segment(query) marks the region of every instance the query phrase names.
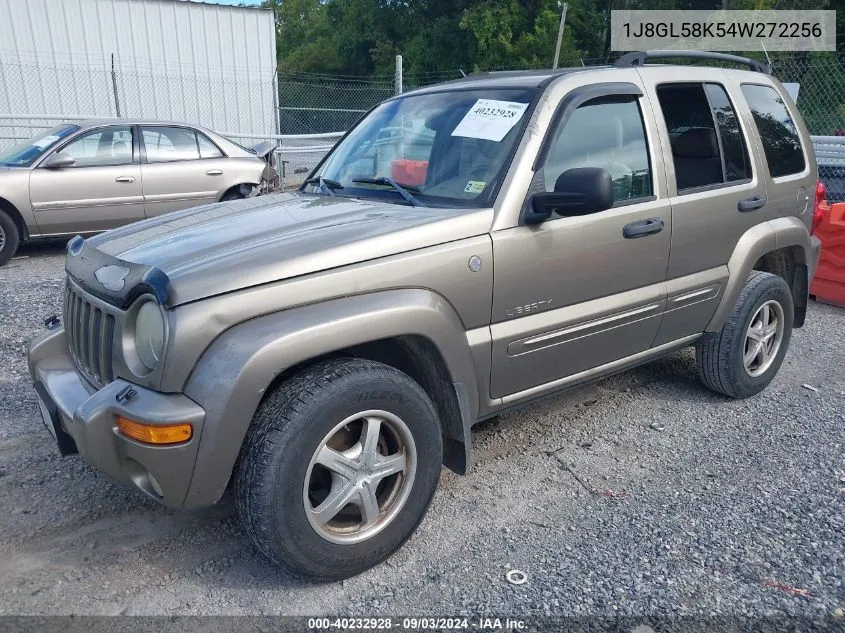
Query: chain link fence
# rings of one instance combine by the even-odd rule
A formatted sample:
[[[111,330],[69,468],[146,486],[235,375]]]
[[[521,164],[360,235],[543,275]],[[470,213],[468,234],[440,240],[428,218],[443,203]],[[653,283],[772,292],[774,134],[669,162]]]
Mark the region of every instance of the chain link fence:
[[[297,73],[279,75],[279,122],[281,134],[301,136],[301,139],[286,139],[282,144],[283,159],[285,162],[286,182],[294,185],[302,181],[317,164],[337,139],[371,108],[394,94],[394,76],[378,77],[363,77]]]
[[[195,123],[216,131],[234,131],[239,133],[269,135],[276,131],[277,123],[272,107],[275,102],[275,76],[264,77],[247,74],[232,75],[205,70],[197,72],[172,72],[148,69],[124,69],[115,73],[115,87],[122,117],[142,119],[181,121]]]
[[[88,117],[123,117],[178,120],[207,126],[245,145],[254,144],[256,138],[276,138],[290,184],[296,184],[316,165],[337,139],[371,108],[396,93],[395,75],[360,77],[306,73],[283,73],[278,78],[243,72],[237,74],[209,69],[180,69],[176,71],[142,65],[133,60],[102,60],[84,65],[53,64],[0,54],[0,151],[61,120]],[[774,74],[783,82],[799,84],[798,107],[816,141],[820,175],[835,198],[845,199],[845,55],[832,53],[780,54],[772,60]],[[405,74],[402,83],[403,91],[463,77],[470,69]],[[603,59],[581,59],[580,64],[589,66],[608,63]],[[510,70],[516,68],[497,68],[480,70]]]
[[[168,69],[131,59],[96,59],[84,64],[51,62],[12,54],[5,55],[0,49],[0,150],[30,137],[34,131],[48,127],[60,121],[84,118],[120,117],[140,119],[181,121],[198,124],[217,131],[232,131],[243,135],[257,134],[266,139],[277,132],[277,84],[275,74],[262,74],[251,69],[199,68]]]
[[[31,61],[18,60],[0,53],[0,113],[8,115],[0,119],[0,151],[30,137],[36,130],[51,127],[62,121],[65,113],[83,116],[116,116],[109,69],[92,67],[78,68],[58,65],[46,67]],[[56,118],[43,119],[43,115],[58,114]],[[31,114],[36,118],[26,118]]]
[[[281,151],[286,162],[287,183],[294,184],[302,180],[341,136],[347,130],[374,106],[397,93],[395,75],[380,75],[368,77],[304,73],[282,73],[279,77],[279,117],[281,133],[285,136],[281,143]],[[453,71],[424,73],[402,77],[402,92],[464,76],[464,71]],[[289,139],[288,135],[302,136]]]
[[[799,84],[797,104],[812,135],[825,138],[825,150],[818,153],[820,175],[833,196],[845,199],[845,55],[812,53],[799,55],[779,55],[772,60],[773,74],[782,82]],[[280,125],[283,134],[314,134],[345,131],[370,109],[395,93],[394,76],[358,77],[302,73],[279,75]],[[404,76],[403,91],[461,77],[466,74],[463,69],[435,72]],[[291,171],[305,175],[320,159],[318,153],[302,154],[285,149],[285,153],[291,162]],[[602,65],[608,62],[604,59],[580,59],[582,66]],[[525,69],[499,67],[475,70],[496,71]]]
[[[797,105],[813,138],[820,179],[828,190],[827,199],[832,202],[845,202],[845,55],[828,54],[824,55],[798,56],[773,61],[773,72],[782,83],[797,83],[799,87]]]
[[[395,93],[393,76],[360,77],[302,73],[280,74],[279,81],[280,124],[282,134],[307,134],[342,131],[347,129],[368,110]],[[824,136],[845,135],[845,55],[814,53],[800,56],[780,56],[772,60],[773,74],[782,82],[800,84],[798,106],[812,134]],[[464,76],[467,71],[457,70],[404,76],[403,87],[405,91]],[[475,69],[474,72],[521,70],[527,69],[521,66]],[[580,59],[584,66],[607,64],[607,59]]]
[[[279,94],[280,128],[282,134],[309,134],[346,131],[364,114],[374,106],[397,93],[396,79],[394,75],[379,75],[367,77],[309,73],[279,73]],[[458,79],[466,74],[460,70],[441,72],[434,72],[405,76],[402,81],[403,92],[451,79]]]

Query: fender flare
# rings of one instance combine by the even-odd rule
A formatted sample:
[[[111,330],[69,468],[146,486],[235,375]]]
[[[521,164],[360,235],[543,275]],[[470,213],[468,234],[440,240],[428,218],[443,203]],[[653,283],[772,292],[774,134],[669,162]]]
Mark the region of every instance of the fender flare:
[[[436,346],[444,361],[455,390],[461,416],[462,428],[443,431],[464,436],[455,439],[463,442],[468,454],[470,442],[470,428],[479,411],[476,374],[463,326],[455,310],[442,296],[424,289],[400,289],[341,298],[291,309],[250,320],[225,331],[203,352],[183,392],[204,408],[206,416],[191,484],[184,503],[186,507],[208,506],[217,501],[225,490],[253,416],[267,390],[282,372],[304,361],[357,345],[403,335],[417,335],[426,338]]]
[[[705,331],[714,332],[720,330],[726,321],[755,265],[761,257],[774,250],[797,245],[800,254],[795,263],[808,267],[810,276],[815,265],[815,257],[810,235],[806,226],[800,219],[793,217],[785,217],[755,225],[744,233],[739,240],[727,264],[729,275],[721,301]]]

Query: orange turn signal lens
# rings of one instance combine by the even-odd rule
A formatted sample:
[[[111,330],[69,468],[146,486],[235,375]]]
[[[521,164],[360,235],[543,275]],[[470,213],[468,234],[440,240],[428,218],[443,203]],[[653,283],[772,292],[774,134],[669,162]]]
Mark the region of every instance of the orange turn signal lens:
[[[161,445],[182,443],[192,439],[192,425],[185,423],[158,425],[141,423],[121,416],[117,416],[117,428],[120,433],[137,441],[148,444]]]

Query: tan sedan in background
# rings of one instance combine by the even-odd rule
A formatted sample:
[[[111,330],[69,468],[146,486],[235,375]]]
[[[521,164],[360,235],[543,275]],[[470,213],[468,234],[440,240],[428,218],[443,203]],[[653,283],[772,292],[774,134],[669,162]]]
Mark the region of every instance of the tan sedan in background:
[[[0,266],[9,261],[21,243],[42,238],[95,233],[161,214],[212,202],[232,200],[270,189],[277,180],[271,155],[244,148],[208,130],[179,123],[134,121],[115,119],[62,124],[40,133],[19,145],[0,153]]]

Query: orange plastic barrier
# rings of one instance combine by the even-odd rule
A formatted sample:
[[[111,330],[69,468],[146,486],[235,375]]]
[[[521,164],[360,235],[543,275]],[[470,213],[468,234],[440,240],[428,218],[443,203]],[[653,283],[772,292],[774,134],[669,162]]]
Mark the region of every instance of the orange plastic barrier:
[[[400,159],[392,160],[391,167],[391,178],[398,183],[417,186],[425,183],[427,173],[428,161],[420,160]]]
[[[837,203],[832,205],[822,205],[823,217],[814,234],[822,241],[821,257],[810,287],[810,294],[818,301],[845,308],[845,203]]]

